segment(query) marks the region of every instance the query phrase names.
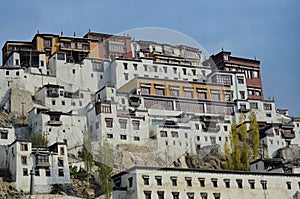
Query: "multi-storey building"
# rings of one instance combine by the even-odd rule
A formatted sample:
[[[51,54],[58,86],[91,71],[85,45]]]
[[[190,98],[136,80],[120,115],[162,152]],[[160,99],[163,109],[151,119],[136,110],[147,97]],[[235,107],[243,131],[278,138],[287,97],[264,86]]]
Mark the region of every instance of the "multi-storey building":
[[[61,143],[57,142],[50,146],[44,147],[32,146],[31,141],[25,140],[17,139],[7,146],[1,148],[1,159],[6,160],[1,162],[1,170],[6,169],[10,175],[11,179],[15,184],[17,189],[27,192],[32,188],[33,193],[47,193],[51,192],[52,186],[59,184],[70,184],[70,174],[69,169],[66,143]]]
[[[114,199],[127,198],[133,199],[148,198],[158,199],[165,198],[176,199],[183,198],[194,199],[198,198],[202,199],[215,198],[213,199],[228,198],[243,198],[247,199],[254,198],[298,198],[300,195],[299,188],[300,179],[298,174],[283,174],[261,173],[249,172],[227,171],[205,170],[192,169],[170,168],[138,167],[134,167],[113,176],[115,188],[112,198]]]
[[[238,57],[231,56],[231,52],[223,51],[215,55],[212,55],[210,59],[206,61],[205,60],[205,65],[207,64],[212,66],[219,70],[232,71],[240,71],[244,72],[246,78],[246,82],[248,94],[248,98],[251,99],[257,99],[264,100],[264,99],[261,76],[260,65],[260,61],[255,59],[250,59]]]
[[[59,111],[53,111],[48,108],[38,107],[40,108],[34,108],[28,113],[29,120],[28,125],[31,129],[31,133],[36,134],[40,134],[45,137],[49,144],[53,144],[56,142],[62,142],[67,144],[69,152],[77,156],[79,151],[80,151],[83,144],[83,140],[85,132],[87,135],[87,126],[86,117],[81,115],[76,114],[73,112],[66,113]]]

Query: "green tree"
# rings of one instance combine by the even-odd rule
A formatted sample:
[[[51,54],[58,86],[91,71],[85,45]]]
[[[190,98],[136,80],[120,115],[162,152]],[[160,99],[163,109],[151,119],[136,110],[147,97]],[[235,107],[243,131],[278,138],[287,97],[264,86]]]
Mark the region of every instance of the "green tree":
[[[104,193],[105,199],[110,199],[113,189],[112,171],[113,171],[112,167],[110,167],[104,164],[100,163],[98,163],[98,171],[101,185],[100,186],[101,192]]]
[[[87,173],[86,178],[89,186],[89,180],[90,172],[92,168],[94,163],[93,158],[91,143],[89,131],[88,131],[86,127],[83,136],[83,145],[81,153],[81,157],[85,165],[86,173]]]
[[[33,134],[27,138],[32,141],[32,145],[35,146],[46,146],[48,145],[48,141],[40,134]]]
[[[224,164],[224,169],[228,170],[232,170],[234,169],[233,164],[233,160],[232,160],[230,147],[228,146],[228,142],[226,139],[225,143],[224,148],[226,158],[226,162]]]
[[[231,158],[233,166],[231,167],[235,170],[240,170],[242,167],[241,158],[241,154],[240,143],[238,129],[235,121],[234,120],[231,126],[231,150],[232,148]]]
[[[240,125],[239,129],[241,140],[241,162],[243,166],[242,170],[249,170],[250,166],[250,162],[249,147],[248,140],[247,127],[245,123],[245,119],[244,115],[241,115],[240,120]]]
[[[259,131],[259,126],[257,122],[256,115],[250,109],[249,120],[250,124],[249,129],[249,134],[250,146],[252,150],[253,154],[253,160],[254,160],[258,157],[259,145],[260,138]]]

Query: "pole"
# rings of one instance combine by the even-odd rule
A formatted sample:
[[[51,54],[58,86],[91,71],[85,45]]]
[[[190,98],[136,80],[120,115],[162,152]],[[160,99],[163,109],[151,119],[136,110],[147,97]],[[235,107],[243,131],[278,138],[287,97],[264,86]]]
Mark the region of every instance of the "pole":
[[[33,177],[34,173],[33,169],[31,170],[30,171],[30,196],[32,196],[34,191],[33,186],[34,181]]]

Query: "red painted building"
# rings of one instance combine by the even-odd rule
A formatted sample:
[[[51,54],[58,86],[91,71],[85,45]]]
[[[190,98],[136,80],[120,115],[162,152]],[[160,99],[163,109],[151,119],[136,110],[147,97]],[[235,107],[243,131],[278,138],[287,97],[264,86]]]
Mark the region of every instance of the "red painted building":
[[[128,36],[123,36],[107,34],[94,32],[88,32],[84,37],[84,38],[88,38],[98,42],[98,49],[94,49],[94,52],[93,57],[98,58],[114,59],[114,58],[118,57],[133,58],[131,45],[132,41],[132,38]]]
[[[212,55],[210,61],[214,61],[213,66],[217,68],[216,69],[220,70],[231,71],[241,71],[245,73],[247,89],[248,91],[248,98],[251,99],[258,99],[262,100],[264,99],[260,67],[260,61],[255,59],[250,59],[231,56],[231,52],[222,51],[216,55]]]

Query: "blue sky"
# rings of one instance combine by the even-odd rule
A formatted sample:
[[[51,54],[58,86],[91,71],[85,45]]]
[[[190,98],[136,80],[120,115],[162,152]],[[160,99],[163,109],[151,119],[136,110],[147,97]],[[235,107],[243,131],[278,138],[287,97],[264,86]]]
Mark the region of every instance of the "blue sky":
[[[78,37],[82,36],[90,29],[95,32],[118,33],[134,28],[151,27],[158,27],[172,29],[187,35],[201,44],[209,54],[217,54],[223,46],[226,51],[231,51],[233,56],[238,56],[251,58],[255,57],[261,61],[265,98],[275,99],[278,108],[288,108],[292,116],[300,115],[300,87],[300,73],[300,38],[299,13],[300,1],[294,0],[281,1],[277,0],[259,0],[243,1],[233,0],[221,1],[217,0],[205,1],[200,0],[188,1],[160,1],[156,0],[148,1],[108,1],[90,0],[86,1],[74,0],[54,0],[50,1],[34,0],[19,1],[15,0],[0,0],[1,9],[0,16],[0,43],[2,47],[6,40],[31,40],[38,30],[42,33],[50,33],[59,34],[63,30],[65,35],[72,36],[75,30]]]

